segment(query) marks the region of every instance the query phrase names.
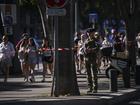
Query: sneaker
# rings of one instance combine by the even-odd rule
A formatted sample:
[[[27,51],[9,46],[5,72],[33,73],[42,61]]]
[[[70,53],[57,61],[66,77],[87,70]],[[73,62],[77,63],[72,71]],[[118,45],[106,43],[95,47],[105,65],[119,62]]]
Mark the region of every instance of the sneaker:
[[[25,79],[24,82],[27,83],[30,81],[27,79]]]
[[[35,80],[32,76],[30,79],[30,82],[35,82]]]
[[[90,88],[87,92],[87,94],[92,93],[93,90],[91,89]]]
[[[24,77],[24,81],[28,80],[26,79],[28,78]]]
[[[97,90],[93,90],[92,93],[97,93]]]
[[[78,72],[76,73],[81,74],[81,71],[79,70],[76,71]]]
[[[45,82],[44,78],[41,82]]]

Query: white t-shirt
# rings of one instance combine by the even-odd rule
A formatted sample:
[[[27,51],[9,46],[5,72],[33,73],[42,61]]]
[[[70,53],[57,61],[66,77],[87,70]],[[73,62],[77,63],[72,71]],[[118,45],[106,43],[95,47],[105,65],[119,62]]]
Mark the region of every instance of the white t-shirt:
[[[14,56],[15,54],[15,50],[13,44],[10,42],[9,42],[6,44],[5,45],[3,41],[1,44],[0,42],[0,54],[3,54],[4,58],[2,59],[10,58]]]
[[[139,49],[140,47],[140,36],[137,36],[136,39],[138,47]]]
[[[83,50],[84,42],[80,41],[78,43],[79,49],[78,54],[83,55],[84,54]]]

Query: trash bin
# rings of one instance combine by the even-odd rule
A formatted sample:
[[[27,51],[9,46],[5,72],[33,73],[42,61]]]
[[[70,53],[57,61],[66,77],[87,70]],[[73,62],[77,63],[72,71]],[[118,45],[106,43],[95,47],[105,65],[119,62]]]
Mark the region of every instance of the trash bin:
[[[117,92],[118,91],[117,82],[117,70],[113,69],[110,69],[110,73],[109,71],[110,75],[110,81],[109,85],[111,93],[112,92]]]
[[[135,81],[136,85],[140,85],[140,65],[136,65],[136,66],[135,79]]]

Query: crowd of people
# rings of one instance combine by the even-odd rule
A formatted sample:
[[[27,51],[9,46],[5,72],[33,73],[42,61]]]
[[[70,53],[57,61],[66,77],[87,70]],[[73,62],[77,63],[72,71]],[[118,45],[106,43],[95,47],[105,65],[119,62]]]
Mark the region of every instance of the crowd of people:
[[[2,38],[2,42],[0,44],[0,64],[2,71],[3,69],[4,75],[4,82],[7,82],[7,80],[9,76],[9,70],[12,65],[12,59],[15,55],[15,51],[14,46],[11,42],[8,41],[8,36],[4,35]]]
[[[116,52],[124,52],[126,49],[126,34],[123,32],[118,32],[115,28],[110,31],[109,31],[104,35],[100,35],[100,33],[96,30],[92,28],[88,28],[87,30],[86,28],[86,32],[77,32],[74,37],[74,52],[76,68],[77,73],[81,74],[82,73],[86,73],[87,75],[87,79],[89,88],[88,92],[92,92],[96,93],[98,89],[98,77],[97,75],[100,70],[101,62],[104,67],[108,66],[111,62],[111,56],[116,54]],[[2,38],[2,42],[0,44],[0,65],[4,72],[4,82],[7,82],[7,80],[9,76],[9,69],[12,65],[12,60],[16,53],[17,53],[21,68],[25,83],[26,82],[34,82],[36,81],[35,76],[35,68],[38,62],[38,56],[41,55],[41,58],[43,67],[42,78],[41,82],[45,82],[45,78],[47,73],[50,72],[52,75],[53,71],[53,67],[54,51],[48,39],[43,37],[41,46],[40,47],[35,38],[31,37],[26,33],[25,32],[22,36],[21,40],[19,41],[15,47],[14,46],[9,40],[8,42],[8,36],[4,35]],[[139,54],[137,55],[140,55],[140,33],[136,38],[138,49]],[[81,71],[84,69],[84,72]]]
[[[98,61],[102,60],[104,65],[105,66],[109,65],[108,64],[111,60],[110,58],[113,53],[115,54],[115,52],[124,52],[122,51],[126,50],[125,44],[126,36],[124,32],[117,32],[117,30],[113,29],[112,30],[104,35],[100,35],[99,32],[98,33],[95,29],[93,35],[97,45],[98,45],[99,50],[98,55],[97,53],[99,59],[97,60],[99,65],[100,65],[100,62]],[[74,41],[76,50],[75,52],[75,56],[77,68],[77,72],[79,73],[83,73],[81,71],[83,67],[84,64],[85,66],[84,60],[85,54],[84,50],[85,44],[89,38],[89,34],[90,34],[89,30],[93,30],[89,28],[86,32],[82,33],[83,32],[76,33],[75,36]]]
[[[87,77],[89,89],[88,92],[97,92],[98,86],[98,82],[97,75],[100,70],[101,63],[103,63],[102,65],[105,67],[109,65],[111,62],[111,56],[116,54],[116,52],[124,52],[126,49],[125,44],[126,40],[126,36],[124,32],[119,32],[115,29],[112,29],[109,33],[109,31],[104,35],[100,35],[98,31],[92,28],[89,28],[85,31],[87,32],[79,32],[75,34],[74,42],[75,44],[75,62],[77,70],[77,73],[87,73]],[[85,67],[84,72],[82,72],[83,68],[84,67]]]
[[[4,74],[4,82],[8,82],[7,81],[9,74],[9,69],[12,65],[12,60],[16,53],[17,53],[20,64],[20,65],[24,79],[25,82],[35,82],[35,68],[39,61],[39,55],[41,55],[42,62],[43,66],[42,81],[40,82],[45,82],[45,77],[48,72],[50,72],[47,70],[50,70],[51,75],[53,71],[53,52],[51,47],[52,47],[49,43],[48,39],[47,38],[43,38],[42,41],[43,42],[41,46],[40,47],[35,38],[31,37],[26,33],[25,32],[22,36],[21,40],[19,41],[15,47],[14,46],[9,40],[8,42],[8,36],[4,35],[2,38],[2,42],[0,44],[0,65],[3,70],[2,70]]]

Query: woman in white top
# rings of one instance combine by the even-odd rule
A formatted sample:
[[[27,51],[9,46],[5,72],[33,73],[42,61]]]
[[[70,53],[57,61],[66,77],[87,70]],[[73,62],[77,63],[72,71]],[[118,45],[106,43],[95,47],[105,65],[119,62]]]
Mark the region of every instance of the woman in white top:
[[[31,82],[35,82],[34,74],[34,70],[37,63],[38,51],[38,50],[33,38],[29,38],[28,41],[27,49],[26,50],[28,55],[28,59],[29,69],[31,73],[31,77],[30,80]]]
[[[29,72],[29,68],[28,59],[28,55],[26,50],[27,48],[28,42],[28,38],[24,38],[20,44],[19,47],[20,48],[16,50],[18,50],[18,58],[20,62],[21,66],[21,69],[24,77],[24,81],[27,82],[28,82]]]
[[[77,71],[77,72],[81,74],[81,70],[84,69],[84,64],[85,66],[84,59],[84,45],[86,38],[87,37],[83,34],[81,34],[81,38],[78,42],[78,55],[79,63],[79,67]]]
[[[136,38],[138,50],[138,56],[140,59],[140,34],[139,32]]]
[[[5,75],[4,79],[4,83],[5,81],[6,83],[9,76],[9,69],[11,65],[12,67],[12,58],[13,58],[15,54],[15,50],[13,44],[12,43],[8,41],[8,36],[4,35],[2,38],[2,42],[0,44],[0,55],[2,55],[0,59],[1,59],[0,62],[0,63]]]

